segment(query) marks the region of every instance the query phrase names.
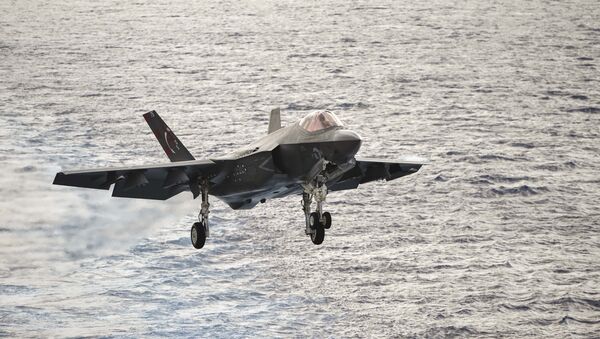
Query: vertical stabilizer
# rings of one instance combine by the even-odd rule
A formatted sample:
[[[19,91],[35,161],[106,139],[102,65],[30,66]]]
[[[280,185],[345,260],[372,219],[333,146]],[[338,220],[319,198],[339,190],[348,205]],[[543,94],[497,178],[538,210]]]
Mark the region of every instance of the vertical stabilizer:
[[[281,128],[280,109],[276,108],[271,111],[268,129],[268,134],[270,134],[275,131]]]
[[[195,160],[195,159],[189,152],[183,144],[155,111],[151,111],[143,115],[148,124],[167,155],[172,162]]]

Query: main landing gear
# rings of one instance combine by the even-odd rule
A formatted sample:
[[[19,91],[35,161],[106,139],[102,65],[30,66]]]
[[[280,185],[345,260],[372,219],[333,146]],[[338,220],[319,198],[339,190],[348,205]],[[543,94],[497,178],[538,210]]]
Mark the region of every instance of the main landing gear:
[[[200,212],[198,216],[199,222],[194,223],[191,229],[191,241],[193,246],[197,249],[201,249],[205,244],[206,238],[209,237],[209,226],[208,221],[209,207],[210,205],[208,201],[208,182],[204,181],[200,186],[201,190],[201,195],[202,199]]]
[[[306,226],[305,233],[311,237],[311,241],[315,244],[318,245],[323,242],[325,234],[325,229],[329,229],[332,223],[331,214],[328,212],[322,212],[322,203],[326,200],[327,192],[327,188],[325,184],[326,178],[319,174],[314,181],[304,186],[302,205],[305,216]],[[315,212],[311,212],[311,206],[313,198],[315,199],[317,207]]]

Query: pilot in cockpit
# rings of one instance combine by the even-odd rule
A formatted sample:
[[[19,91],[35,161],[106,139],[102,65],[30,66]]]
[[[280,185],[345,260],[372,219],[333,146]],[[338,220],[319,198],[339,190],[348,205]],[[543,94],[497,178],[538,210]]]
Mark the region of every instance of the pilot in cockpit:
[[[331,127],[332,127],[332,125],[326,118],[324,114],[318,114],[318,119],[319,119],[321,123],[323,128],[325,129]]]

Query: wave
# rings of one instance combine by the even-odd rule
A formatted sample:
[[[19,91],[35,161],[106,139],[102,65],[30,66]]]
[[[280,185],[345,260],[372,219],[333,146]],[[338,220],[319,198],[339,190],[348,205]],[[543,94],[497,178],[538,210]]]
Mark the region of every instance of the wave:
[[[587,107],[582,107],[570,109],[565,110],[565,112],[569,112],[570,113],[574,112],[589,113],[600,113],[600,109],[599,107],[589,106]]]
[[[286,110],[304,111],[321,110],[328,108],[328,105],[314,105],[299,103],[290,103],[286,106]]]
[[[548,301],[548,304],[556,305],[573,306],[581,306],[595,310],[600,311],[600,300],[584,298],[566,296]]]
[[[567,161],[563,163],[562,164],[552,163],[534,166],[535,169],[546,170],[555,172],[557,171],[570,170],[577,167],[581,167],[580,166],[577,162],[573,161]]]
[[[471,326],[446,326],[442,327],[435,327],[428,329],[424,332],[417,335],[417,337],[422,337],[429,338],[433,337],[437,338],[439,337],[443,338],[452,337],[478,336],[489,334],[490,333],[479,331]]]
[[[481,175],[473,182],[484,183],[514,183],[524,181],[535,181],[536,179],[532,177],[526,176],[519,176],[511,177],[513,176],[495,175]]]
[[[490,191],[491,195],[496,196],[516,195],[523,196],[530,196],[539,194],[544,192],[548,192],[550,190],[544,186],[538,187],[531,187],[527,185],[522,185],[517,187],[507,187],[501,186],[497,188],[492,188]]]
[[[528,158],[520,156],[521,157],[516,157],[512,156],[496,154],[485,154],[483,155],[478,155],[466,156],[459,158],[454,161],[459,162],[464,162],[472,164],[481,164],[493,162],[509,162],[526,161],[530,160]]]
[[[572,316],[566,315],[568,316],[565,316],[557,323],[562,324],[567,324],[572,321],[580,323],[591,324],[600,324],[600,320],[593,320],[578,318],[576,318]]]
[[[365,108],[370,107],[366,104],[361,102],[356,102],[358,103],[340,103],[335,106],[337,108],[342,109],[359,108]]]

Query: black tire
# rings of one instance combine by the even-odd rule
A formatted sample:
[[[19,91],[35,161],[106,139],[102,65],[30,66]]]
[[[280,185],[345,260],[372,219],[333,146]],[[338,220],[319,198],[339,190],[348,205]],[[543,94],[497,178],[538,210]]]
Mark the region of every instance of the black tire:
[[[320,223],[320,217],[318,213],[316,212],[312,212],[309,217],[309,225],[312,230],[314,230]]]
[[[324,212],[322,216],[324,220],[324,225],[322,226],[326,229],[328,229],[330,228],[332,224],[332,220],[331,215],[329,212]]]
[[[193,247],[197,249],[202,249],[205,244],[206,239],[206,235],[205,228],[203,224],[199,222],[195,222],[197,223],[194,223],[191,229],[191,233],[190,234]]]
[[[320,245],[324,241],[325,231],[325,230],[323,226],[324,225],[318,224],[311,234],[311,241],[316,245]]]

